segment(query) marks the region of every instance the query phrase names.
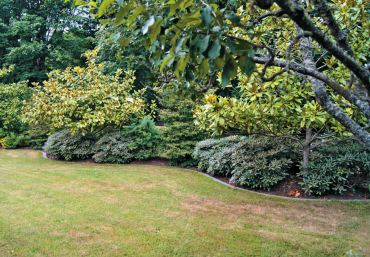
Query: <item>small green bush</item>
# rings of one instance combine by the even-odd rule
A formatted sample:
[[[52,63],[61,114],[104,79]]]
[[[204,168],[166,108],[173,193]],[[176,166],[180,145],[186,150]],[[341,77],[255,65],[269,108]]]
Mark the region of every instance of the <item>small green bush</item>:
[[[342,194],[348,191],[354,192],[355,191],[362,188],[368,189],[370,185],[370,151],[367,150],[354,140],[342,138],[326,144],[319,147],[313,151],[309,165],[305,170],[302,166],[299,175],[302,179],[300,183],[307,194],[316,195],[321,195],[329,193]]]
[[[14,149],[19,147],[23,147],[27,145],[27,136],[20,134],[10,133],[2,139],[2,144],[4,148],[9,149]]]
[[[49,137],[45,145],[44,149],[49,157],[58,159],[63,160],[81,160],[90,159],[93,154],[94,141],[96,141],[92,135],[83,135],[79,134],[75,135],[71,134],[68,130],[65,129],[54,134]]]
[[[136,160],[145,160],[153,158],[157,156],[157,152],[161,137],[158,130],[156,129],[154,121],[147,117],[142,120],[142,121],[127,128],[123,130],[123,136],[129,139],[129,147]]]
[[[171,165],[186,167],[196,166],[197,163],[192,156],[194,148],[198,142],[206,138],[206,133],[199,130],[199,129],[194,123],[193,112],[194,114],[195,103],[190,96],[177,91],[172,88],[168,88],[163,91],[161,104],[163,108],[160,112],[160,119],[165,125],[162,131],[162,136],[163,138],[161,146],[161,151],[162,157],[168,158]]]
[[[199,168],[211,175],[217,175],[231,177],[231,181],[235,182],[238,185],[253,188],[270,189],[286,178],[289,174],[289,170],[293,162],[292,158],[295,156],[294,148],[286,140],[277,138],[257,136],[244,137],[240,136],[232,136],[220,139],[211,139],[200,142],[196,147],[193,155],[199,162]]]
[[[100,163],[128,163],[133,160],[134,156],[130,148],[130,140],[124,137],[120,131],[114,131],[106,134],[97,141],[94,147],[94,151],[95,153],[92,158],[95,162]]]

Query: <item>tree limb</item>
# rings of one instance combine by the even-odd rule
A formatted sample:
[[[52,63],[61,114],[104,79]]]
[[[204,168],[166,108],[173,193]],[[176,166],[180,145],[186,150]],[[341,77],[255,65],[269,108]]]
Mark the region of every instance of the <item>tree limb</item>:
[[[318,28],[315,25],[311,19],[304,10],[303,6],[292,0],[274,0],[279,6],[303,31],[308,31],[312,33],[312,38],[317,42],[346,66],[350,70],[358,77],[365,86],[368,92],[370,92],[370,72],[364,67],[355,60],[344,50],[331,40]]]

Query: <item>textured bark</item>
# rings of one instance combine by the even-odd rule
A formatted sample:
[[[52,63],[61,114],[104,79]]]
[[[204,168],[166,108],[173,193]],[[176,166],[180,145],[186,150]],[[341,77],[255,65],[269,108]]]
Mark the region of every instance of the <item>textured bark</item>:
[[[304,169],[308,167],[310,154],[312,139],[312,128],[306,128],[306,132],[305,139],[303,146],[303,167]]]
[[[324,84],[322,81],[315,78],[311,76],[307,77],[311,83],[314,92],[317,100],[323,108],[337,120],[353,134],[368,148],[370,149],[370,135],[367,131],[354,121],[341,109],[333,103],[330,99]],[[312,69],[316,69],[313,57],[310,40],[309,38],[302,38],[300,46],[302,52],[303,62],[305,66]]]

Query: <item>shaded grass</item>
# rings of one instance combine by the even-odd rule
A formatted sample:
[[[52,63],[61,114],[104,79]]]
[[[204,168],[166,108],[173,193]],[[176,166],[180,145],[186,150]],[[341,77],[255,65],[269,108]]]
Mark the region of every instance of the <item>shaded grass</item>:
[[[143,165],[100,165],[88,163],[73,163],[45,160],[39,152],[24,150],[0,150],[0,256],[344,256],[350,250],[370,256],[370,202],[310,201],[297,201],[265,196],[250,192],[240,191],[226,187],[192,171],[171,167]]]

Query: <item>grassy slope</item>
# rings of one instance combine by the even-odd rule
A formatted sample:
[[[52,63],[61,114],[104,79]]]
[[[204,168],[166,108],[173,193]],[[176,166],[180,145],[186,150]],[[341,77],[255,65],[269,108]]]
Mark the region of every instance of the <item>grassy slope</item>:
[[[347,202],[295,201],[263,196],[257,194],[230,189],[199,174],[178,168],[140,165],[101,165],[82,163],[67,163],[42,159],[40,152],[24,150],[8,151],[0,150],[0,256],[252,256],[342,256],[351,249],[370,254],[370,202]]]

